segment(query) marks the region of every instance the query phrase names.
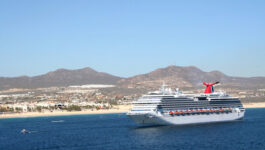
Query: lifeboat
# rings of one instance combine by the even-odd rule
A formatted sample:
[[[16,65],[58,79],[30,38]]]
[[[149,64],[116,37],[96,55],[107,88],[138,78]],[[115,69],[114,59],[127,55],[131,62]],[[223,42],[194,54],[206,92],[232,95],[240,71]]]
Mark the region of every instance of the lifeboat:
[[[168,113],[171,115],[173,115],[173,112],[171,111]]]

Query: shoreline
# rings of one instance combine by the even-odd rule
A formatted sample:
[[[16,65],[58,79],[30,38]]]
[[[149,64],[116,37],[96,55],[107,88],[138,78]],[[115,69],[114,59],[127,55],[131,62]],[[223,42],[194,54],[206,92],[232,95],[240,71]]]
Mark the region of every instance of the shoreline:
[[[246,108],[265,108],[265,102],[256,102],[252,103],[242,103],[245,109]]]
[[[91,111],[93,110],[74,111],[70,112],[64,111],[43,112],[32,112],[20,113],[4,114],[0,114],[0,119],[11,118],[23,118],[36,117],[40,117],[59,116],[65,116],[76,115],[80,115],[99,114],[106,114],[123,113],[127,113],[132,107],[132,105],[119,105],[115,108],[106,110],[97,110]],[[265,108],[265,102],[259,102],[257,103],[243,103],[244,108]]]
[[[11,118],[21,118],[38,117],[42,117],[59,116],[63,116],[80,115],[97,114],[106,114],[123,113],[127,113],[132,107],[132,105],[118,105],[117,108],[108,109],[96,110],[91,111],[93,110],[74,111],[69,112],[67,111],[62,111],[44,112],[30,112],[20,113],[4,114],[0,114],[0,119]]]

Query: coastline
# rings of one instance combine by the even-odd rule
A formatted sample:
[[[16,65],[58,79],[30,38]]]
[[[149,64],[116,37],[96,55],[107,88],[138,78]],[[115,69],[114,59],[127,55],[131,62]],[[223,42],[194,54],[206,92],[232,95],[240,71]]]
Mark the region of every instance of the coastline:
[[[37,117],[56,116],[62,116],[73,115],[77,115],[96,114],[103,114],[122,113],[127,113],[132,107],[132,105],[119,105],[114,108],[106,110],[92,110],[74,111],[70,112],[66,111],[62,111],[44,112],[32,112],[20,113],[4,114],[0,114],[0,119],[9,118],[22,118],[33,117]],[[256,103],[243,103],[243,106],[246,108],[265,108],[265,102],[260,102]]]
[[[265,102],[258,102],[254,103],[243,103],[243,106],[246,108],[265,108]]]
[[[93,110],[74,111],[69,112],[67,111],[62,111],[44,112],[32,112],[20,113],[4,114],[0,114],[0,119],[9,118],[19,118],[36,117],[41,117],[56,116],[60,116],[77,115],[95,114],[104,114],[121,113],[127,113],[132,107],[132,105],[119,105],[114,108],[110,109],[95,110],[91,111]]]

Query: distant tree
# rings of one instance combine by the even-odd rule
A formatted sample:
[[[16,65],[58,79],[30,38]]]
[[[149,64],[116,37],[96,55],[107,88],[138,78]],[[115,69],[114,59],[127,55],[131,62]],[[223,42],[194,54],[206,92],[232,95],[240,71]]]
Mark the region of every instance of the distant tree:
[[[20,113],[21,111],[22,113],[22,108],[15,108],[15,111]]]
[[[27,107],[27,110],[28,112],[32,112],[32,109],[29,107]]]
[[[97,110],[101,109],[102,107],[101,106],[97,106],[96,109]]]
[[[8,112],[8,110],[9,109],[5,108],[0,107],[0,112]]]
[[[14,109],[13,108],[9,108],[8,111],[9,112],[14,112]]]
[[[54,106],[50,106],[49,109],[50,111],[55,110],[55,107]]]
[[[118,104],[117,100],[110,100],[109,103],[111,105],[118,105]]]
[[[81,111],[81,107],[76,105],[72,105],[67,108],[65,109],[68,111]]]
[[[42,111],[42,107],[41,106],[37,106],[36,109],[39,113],[40,112]]]

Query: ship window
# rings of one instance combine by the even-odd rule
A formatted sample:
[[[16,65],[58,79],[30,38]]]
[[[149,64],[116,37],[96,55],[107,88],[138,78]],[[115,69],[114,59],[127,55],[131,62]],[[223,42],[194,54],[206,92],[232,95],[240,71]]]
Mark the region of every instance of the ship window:
[[[199,101],[200,100],[207,100],[207,97],[197,97]]]

